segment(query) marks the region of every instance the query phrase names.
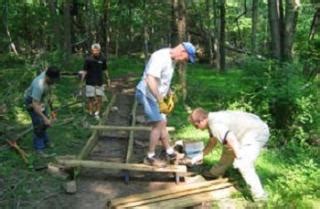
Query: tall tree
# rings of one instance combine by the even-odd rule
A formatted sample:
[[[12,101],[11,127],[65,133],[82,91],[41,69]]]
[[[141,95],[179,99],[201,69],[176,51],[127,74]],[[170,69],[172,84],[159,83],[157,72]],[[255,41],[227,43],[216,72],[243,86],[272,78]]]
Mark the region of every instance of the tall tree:
[[[71,21],[70,8],[70,4],[71,6],[70,0],[64,0],[63,9],[64,30],[64,42],[65,58],[65,62],[67,62],[72,52],[71,37]]]
[[[285,0],[285,11],[284,8],[284,0],[268,0],[268,5],[269,19],[271,35],[271,49],[272,49],[271,53],[274,58],[281,60],[290,60],[292,57],[293,40],[294,38],[297,21],[300,4],[300,0]]]
[[[50,44],[54,47],[59,48],[61,47],[60,41],[61,41],[60,31],[59,24],[57,21],[58,20],[58,16],[56,10],[57,12],[57,0],[47,0],[47,4],[49,8],[50,14],[50,21],[51,29],[54,35],[51,36]]]
[[[294,37],[296,30],[297,21],[299,12],[300,4],[300,0],[286,0],[286,6],[285,25],[285,37],[283,47],[284,47],[283,52],[284,53],[283,56],[284,59],[292,59],[292,53]]]
[[[175,14],[175,18],[178,34],[178,43],[181,43],[186,40],[186,9],[185,0],[173,0],[173,7]],[[180,64],[178,70],[180,81],[181,90],[183,102],[185,102],[187,96],[186,79],[186,65],[184,64]]]
[[[254,56],[257,52],[257,45],[256,41],[257,34],[258,18],[259,0],[253,0],[252,3],[252,23],[251,40],[251,50]]]
[[[106,54],[107,56],[109,53],[110,36],[109,34],[110,24],[109,17],[110,1],[111,0],[103,0],[103,11],[104,33],[104,40],[105,42],[104,51]]]
[[[226,11],[225,4],[225,0],[219,0],[219,4],[220,20],[219,37],[219,52],[220,56],[219,65],[219,69],[221,72],[225,71],[225,26],[226,28],[225,23],[226,22],[225,19]]]
[[[320,4],[319,6],[316,10],[314,14],[310,29],[309,35],[309,39],[311,40],[313,39],[320,24]]]

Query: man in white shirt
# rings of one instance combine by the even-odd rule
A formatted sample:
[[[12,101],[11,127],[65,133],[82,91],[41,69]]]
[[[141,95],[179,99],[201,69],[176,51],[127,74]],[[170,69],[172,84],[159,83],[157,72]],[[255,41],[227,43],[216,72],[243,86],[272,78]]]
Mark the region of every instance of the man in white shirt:
[[[150,135],[150,141],[148,153],[144,160],[145,164],[161,167],[165,165],[165,164],[157,159],[155,155],[155,149],[158,142],[160,140],[165,148],[169,160],[171,161],[175,159],[176,155],[169,143],[169,135],[166,128],[167,122],[166,115],[172,110],[173,106],[169,107],[164,101],[164,98],[170,94],[170,86],[176,63],[184,63],[189,61],[194,64],[196,51],[194,46],[189,42],[184,42],[173,48],[165,48],[157,51],[152,54],[146,66],[141,80],[136,88],[136,97],[138,102],[143,105],[145,114],[152,127]]]
[[[197,108],[189,115],[189,121],[197,128],[202,130],[209,129],[210,139],[204,150],[204,155],[208,154],[215,146],[217,142],[223,143],[223,152],[218,164],[212,167],[209,172],[205,173],[205,176],[214,178],[223,175],[228,167],[232,165],[239,170],[246,183],[249,185],[251,192],[255,200],[266,199],[267,195],[262,186],[259,178],[255,170],[254,164],[262,148],[266,143],[269,137],[269,129],[266,123],[265,123],[257,116],[250,113],[238,111],[231,111],[207,112],[201,108]]]

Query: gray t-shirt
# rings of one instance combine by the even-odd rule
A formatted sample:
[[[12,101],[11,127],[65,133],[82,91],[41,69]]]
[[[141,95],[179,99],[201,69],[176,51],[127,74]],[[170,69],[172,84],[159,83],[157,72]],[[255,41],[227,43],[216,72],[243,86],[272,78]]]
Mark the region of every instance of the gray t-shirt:
[[[49,91],[49,87],[45,82],[45,72],[43,72],[33,80],[31,84],[26,90],[24,95],[25,99],[29,99],[31,98],[39,102],[44,102],[44,98],[45,98]]]
[[[254,132],[263,131],[267,129],[267,125],[257,116],[253,114],[245,112],[239,111],[221,111],[217,112],[210,112],[208,116],[208,121],[209,125],[210,133],[222,143],[224,143],[225,137],[228,131],[234,133],[238,140],[240,144],[247,143],[251,143],[243,141],[245,135],[250,132]]]
[[[171,81],[173,76],[175,66],[175,62],[171,59],[170,54],[170,48],[165,48],[157,51],[152,54],[145,68],[144,73],[141,80],[137,86],[138,91],[139,90],[148,97],[156,101],[156,100],[150,91],[147,85],[145,80],[147,76],[147,75],[151,75],[157,78],[158,84],[158,90],[161,96],[166,96],[170,88]]]

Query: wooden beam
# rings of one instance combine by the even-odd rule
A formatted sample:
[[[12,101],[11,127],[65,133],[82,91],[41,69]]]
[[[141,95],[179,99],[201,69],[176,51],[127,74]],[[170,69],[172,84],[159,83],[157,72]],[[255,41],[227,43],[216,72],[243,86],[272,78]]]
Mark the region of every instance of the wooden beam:
[[[147,126],[115,126],[97,125],[91,125],[90,128],[94,130],[102,130],[107,131],[105,130],[116,131],[151,131],[151,127]],[[175,128],[173,127],[167,127],[167,130],[170,131],[175,131]]]
[[[174,194],[187,191],[193,190],[199,188],[205,188],[223,183],[229,182],[228,181],[227,177],[223,179],[214,180],[208,181],[195,183],[189,184],[182,184],[168,189],[145,193],[140,194],[136,194],[125,197],[120,198],[116,198],[109,201],[114,205],[118,205],[126,203],[135,202],[143,200],[152,199],[165,196],[169,194]]]
[[[134,131],[132,130],[130,130],[128,142],[127,154],[126,155],[126,161],[124,162],[129,163],[130,161],[130,159],[132,155],[133,146],[134,138]],[[137,105],[137,101],[138,100],[134,99],[134,102],[131,114],[132,119],[131,124],[132,127],[134,127],[136,123],[136,113]]]
[[[99,136],[98,130],[94,130],[91,136],[88,140],[86,144],[83,148],[79,154],[77,158],[81,160],[87,158],[87,157],[96,144],[97,144]],[[116,99],[116,95],[113,95],[109,104],[106,109],[105,113],[103,114],[103,118],[107,118],[112,107]]]
[[[187,172],[187,170],[186,166],[180,165],[169,165],[165,167],[161,168],[151,166],[143,164],[132,164],[122,163],[106,162],[102,161],[82,160],[71,160],[57,159],[58,163],[65,166],[72,167],[76,167],[97,168],[105,169],[122,170],[133,170],[137,171],[158,172],[171,172],[182,173]]]
[[[227,189],[230,196],[230,191],[235,191],[231,183],[227,182],[227,179],[218,180],[196,183],[184,185],[179,185],[175,187],[168,189],[158,191],[132,195],[126,197],[118,198],[111,200],[107,203],[107,208],[141,208],[158,208],[160,204],[164,206],[160,208],[171,208],[178,207],[177,204],[180,204],[179,207],[185,207],[195,205],[200,203],[203,201],[214,200],[214,198],[217,198],[221,191]],[[167,203],[170,202],[170,204]]]
[[[225,198],[230,197],[232,193],[236,191],[235,187],[229,186],[231,187],[227,187],[211,191],[199,193],[197,194],[188,195],[173,199],[170,199],[163,201],[147,204],[136,206],[133,208],[140,209],[156,209],[163,208],[168,209],[185,208],[192,207],[200,204],[204,202],[211,202],[221,200],[225,200]],[[125,208],[121,206],[119,207],[114,207],[117,208]],[[128,207],[131,208],[133,207]]]

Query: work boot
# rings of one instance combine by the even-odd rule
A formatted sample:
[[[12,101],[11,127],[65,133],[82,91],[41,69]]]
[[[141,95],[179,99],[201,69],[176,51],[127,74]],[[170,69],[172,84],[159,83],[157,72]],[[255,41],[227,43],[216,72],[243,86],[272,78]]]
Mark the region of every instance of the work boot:
[[[205,170],[207,171],[203,171],[202,174],[202,176],[208,180],[211,180],[219,178],[218,177],[214,175],[209,171]]]
[[[57,154],[54,153],[50,154],[45,153],[43,150],[37,150],[36,152],[38,156],[42,157],[43,158],[48,158],[53,157]]]
[[[94,115],[95,119],[100,120],[100,116],[99,112],[95,112]]]
[[[147,165],[149,165],[157,167],[165,167],[166,165],[166,163],[158,159],[154,156],[150,158],[147,155],[144,159],[143,163]]]
[[[54,143],[50,142],[49,141],[46,145],[47,148],[54,148],[55,147]]]

